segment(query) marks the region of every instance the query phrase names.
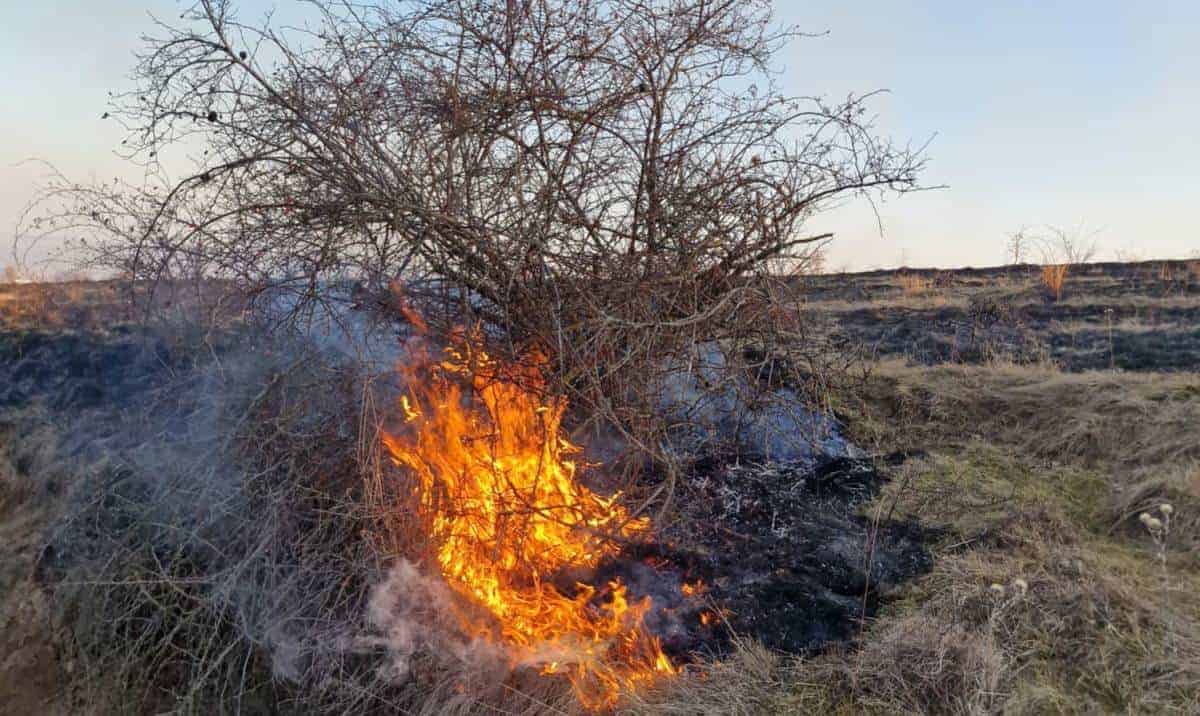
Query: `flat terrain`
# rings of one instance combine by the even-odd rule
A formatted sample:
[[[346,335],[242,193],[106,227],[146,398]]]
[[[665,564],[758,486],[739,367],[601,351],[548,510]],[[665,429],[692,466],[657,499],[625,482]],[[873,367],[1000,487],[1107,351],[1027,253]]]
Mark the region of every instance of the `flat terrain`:
[[[698,662],[659,687],[630,696],[622,708],[639,713],[949,713],[1200,713],[1200,266],[1195,261],[1075,266],[1057,300],[1049,298],[1036,266],[952,271],[908,270],[810,277],[798,286],[795,309],[824,344],[860,358],[828,387],[828,404],[854,442],[871,455],[893,457],[877,466],[888,483],[853,508],[869,547],[899,525],[920,525],[929,561],[917,577],[885,587],[871,616],[865,615],[841,644],[799,657],[771,651],[752,639],[733,639],[734,648],[719,659]],[[60,363],[7,372],[0,390],[0,700],[29,713],[100,711],[102,680],[88,667],[77,615],[53,606],[61,600],[47,575],[64,556],[46,553],[70,483],[71,436],[55,433],[54,411],[82,409],[125,385],[181,371],[178,344],[220,351],[206,335],[160,334],[154,355],[127,358],[136,313],[127,309],[130,287],[117,284],[67,284],[50,286],[0,286],[0,356],[11,365],[50,343],[64,347]],[[243,712],[287,712],[286,701],[267,688],[238,695]],[[141,701],[143,709],[204,711],[187,693],[158,691]],[[205,304],[201,297],[164,299],[164,309]],[[49,385],[60,403],[28,397]],[[785,510],[804,509],[791,494],[776,501]],[[71,390],[55,387],[68,376],[78,377]],[[113,375],[114,364],[140,366]],[[317,450],[305,459],[327,459]]]
[[[1100,263],[1071,268],[1060,299],[1050,300],[1035,265],[949,271],[921,269],[812,277],[804,292],[809,312],[862,344],[876,357],[898,357],[921,364],[1007,362],[1022,363],[1048,362],[1067,373],[1115,368],[1133,372],[1195,371],[1200,368],[1200,260],[1128,264]]]

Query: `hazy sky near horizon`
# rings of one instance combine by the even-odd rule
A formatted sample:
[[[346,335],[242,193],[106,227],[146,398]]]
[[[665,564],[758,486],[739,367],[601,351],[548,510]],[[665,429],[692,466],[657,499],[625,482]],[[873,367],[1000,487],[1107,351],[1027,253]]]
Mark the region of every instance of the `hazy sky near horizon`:
[[[875,103],[881,132],[920,143],[932,137],[925,183],[948,188],[893,199],[879,206],[883,234],[870,207],[858,201],[815,219],[812,228],[837,232],[831,251],[832,265],[853,268],[907,265],[951,267],[1000,263],[1006,234],[1021,227],[1051,224],[1095,231],[1105,259],[1119,250],[1148,258],[1185,257],[1200,249],[1193,211],[1200,196],[1200,41],[1200,1],[1162,0],[1138,3],[1104,0],[962,2],[958,0],[775,1],[778,20],[822,36],[799,39],[780,55],[783,88],[791,94],[837,96],[887,88]],[[172,0],[45,0],[8,6],[0,33],[0,137],[0,237],[11,237],[22,207],[31,199],[46,169],[29,159],[47,161],[73,179],[131,174],[114,152],[123,135],[115,122],[102,120],[108,90],[129,89],[128,74],[144,33],[154,30],[149,15],[175,20],[184,5]],[[246,20],[276,6],[284,18],[299,5],[293,0],[243,0],[240,15]],[[10,262],[7,246],[0,245],[0,265]]]

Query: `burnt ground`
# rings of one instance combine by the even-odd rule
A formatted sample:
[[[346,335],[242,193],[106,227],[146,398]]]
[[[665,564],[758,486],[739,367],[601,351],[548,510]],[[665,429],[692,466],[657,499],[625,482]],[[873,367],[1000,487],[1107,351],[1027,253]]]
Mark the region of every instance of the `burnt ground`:
[[[172,368],[175,361],[165,345],[132,328],[118,327],[106,332],[74,332],[28,331],[0,332],[0,408],[19,408],[36,401],[55,412],[75,412],[104,406],[119,408],[153,385],[155,378]]]
[[[915,522],[893,520],[863,513],[862,507],[876,496],[887,477],[881,471],[906,459],[899,455],[884,459],[836,458],[817,465],[742,463],[710,460],[697,464],[688,476],[677,520],[662,530],[663,545],[643,547],[642,564],[652,564],[660,574],[667,570],[695,589],[693,596],[673,598],[660,587],[652,592],[661,611],[650,623],[663,637],[664,649],[678,656],[694,652],[723,654],[733,646],[732,635],[753,636],[770,649],[793,654],[810,653],[830,643],[851,638],[872,615],[893,588],[927,570],[932,561],[924,546],[935,535]],[[635,592],[647,584],[645,576],[625,574]]]
[[[804,279],[802,294],[806,314],[836,335],[862,345],[868,354],[880,357],[898,357],[925,365],[948,363],[980,364],[992,361],[1023,363],[1049,362],[1068,372],[1104,369],[1144,372],[1179,372],[1200,369],[1200,260],[1133,263],[1095,263],[1071,269],[1061,299],[1053,301],[1041,284],[1038,266],[1024,266],[955,270],[905,269],[846,275],[824,275]]]

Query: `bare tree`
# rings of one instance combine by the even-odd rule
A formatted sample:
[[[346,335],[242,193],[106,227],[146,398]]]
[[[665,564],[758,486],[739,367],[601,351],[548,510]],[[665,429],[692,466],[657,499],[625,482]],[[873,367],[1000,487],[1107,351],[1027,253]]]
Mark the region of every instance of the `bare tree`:
[[[778,291],[765,289],[758,275],[806,267],[828,236],[804,231],[810,216],[858,192],[916,190],[923,152],[879,137],[872,127],[867,94],[836,101],[782,94],[773,58],[799,32],[772,24],[769,0],[415,0],[406,3],[313,1],[318,20],[310,29],[240,21],[231,0],[200,0],[139,59],[136,91],[116,98],[113,113],[129,128],[129,153],[156,168],[157,154],[167,147],[195,147],[195,169],[181,180],[132,186],[58,186],[49,194],[68,199],[67,208],[44,220],[75,228],[95,263],[143,280],[194,274],[225,279],[250,294],[290,292],[298,305],[330,299],[329,282],[349,278],[380,290],[401,279],[414,295],[431,286],[458,300],[442,325],[473,318],[501,327],[512,348],[534,345],[551,357],[561,386],[586,410],[635,434],[658,413],[646,364],[663,365],[698,341],[763,342],[762,315],[778,316]]]
[[[1036,239],[1031,234],[1027,226],[1020,229],[1010,234],[1009,234],[1005,252],[1005,260],[1008,265],[1016,265],[1024,263],[1027,259],[1030,245]]]
[[[1049,299],[1061,300],[1068,275],[1077,267],[1092,260],[1096,255],[1098,248],[1096,238],[1097,232],[1086,233],[1081,229],[1069,230],[1049,225],[1044,234],[1027,234],[1025,228],[1013,236],[1020,236],[1023,243],[1028,241],[1038,245],[1042,255],[1041,283]]]
[[[1097,231],[1087,232],[1081,228],[1069,229],[1048,225],[1046,234],[1039,237],[1043,258],[1043,263],[1076,266],[1093,261],[1098,251]]]

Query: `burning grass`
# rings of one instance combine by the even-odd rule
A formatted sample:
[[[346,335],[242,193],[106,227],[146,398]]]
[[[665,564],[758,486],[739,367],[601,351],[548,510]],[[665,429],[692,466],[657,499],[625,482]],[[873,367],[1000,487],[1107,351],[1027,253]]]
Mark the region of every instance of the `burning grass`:
[[[180,330],[165,336],[127,331],[27,337],[8,345],[20,358],[6,366],[5,402],[20,406],[41,400],[52,406],[55,468],[29,467],[27,476],[6,480],[5,498],[21,501],[41,483],[64,493],[34,570],[60,631],[57,649],[79,668],[71,681],[86,702],[118,712],[144,707],[197,714],[221,708],[351,711],[477,712],[497,709],[533,713],[615,709],[670,680],[701,651],[726,651],[728,626],[740,619],[752,633],[813,627],[815,637],[794,648],[816,648],[841,630],[862,594],[840,585],[823,617],[811,622],[791,604],[826,592],[817,563],[847,562],[839,584],[857,585],[863,525],[847,502],[834,522],[802,520],[806,490],[840,482],[800,479],[803,468],[740,467],[726,476],[697,474],[720,492],[689,509],[689,517],[712,528],[735,500],[736,528],[754,539],[751,546],[717,534],[674,550],[618,495],[589,488],[600,472],[585,463],[562,429],[567,405],[547,391],[537,357],[509,364],[492,358],[464,332],[443,352],[417,337],[403,369],[401,392],[312,347],[247,332]],[[797,485],[783,521],[763,511],[775,481]],[[755,562],[737,572],[720,559],[732,546],[760,550]],[[800,546],[815,534],[825,550],[810,560]],[[877,478],[855,465],[853,485]]]
[[[547,675],[566,673],[582,702],[593,709],[612,705],[620,693],[675,670],[643,623],[651,598],[632,600],[619,577],[599,585],[577,582],[563,590],[564,575],[592,573],[604,559],[616,556],[624,542],[647,535],[649,521],[633,517],[619,502],[619,493],[605,498],[584,487],[576,473],[579,448],[568,441],[561,426],[566,402],[547,397],[537,357],[519,365],[503,365],[482,350],[478,334],[460,332],[441,360],[431,357],[422,345],[400,368],[405,391],[400,400],[404,423],[395,433],[384,433],[383,442],[391,459],[416,477],[412,506],[391,502],[391,495],[411,496],[374,484],[372,506],[384,529],[377,548],[384,554],[403,554],[408,545],[426,543],[434,551],[437,568],[455,596],[467,603],[451,607],[465,636],[500,648],[513,667],[534,668]]]

